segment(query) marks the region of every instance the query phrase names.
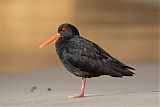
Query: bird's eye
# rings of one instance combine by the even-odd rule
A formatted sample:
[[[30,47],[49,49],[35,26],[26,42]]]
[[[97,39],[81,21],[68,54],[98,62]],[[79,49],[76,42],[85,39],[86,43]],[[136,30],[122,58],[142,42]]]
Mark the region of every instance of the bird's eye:
[[[69,29],[65,27],[64,27],[63,26],[62,31],[65,31]]]

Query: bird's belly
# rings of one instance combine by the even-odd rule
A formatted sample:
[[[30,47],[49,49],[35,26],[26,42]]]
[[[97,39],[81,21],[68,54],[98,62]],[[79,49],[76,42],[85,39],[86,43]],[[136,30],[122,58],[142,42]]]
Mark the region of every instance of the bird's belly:
[[[84,70],[83,70],[82,66],[81,69],[75,66],[73,65],[75,64],[71,64],[68,60],[66,56],[65,49],[62,50],[64,51],[59,51],[61,50],[57,49],[57,53],[61,62],[67,70],[76,76],[86,78],[97,77],[103,74],[100,72],[98,71],[100,70],[95,69],[91,69],[86,71]]]
[[[70,64],[68,61],[61,60],[62,63],[67,70],[76,76],[81,77],[85,77],[85,75],[84,71],[82,71],[79,69]]]
[[[65,58],[62,58],[61,61],[65,68],[70,72],[76,76],[80,77],[87,78],[97,77],[101,75],[102,74],[97,73],[93,73],[93,71],[89,71],[91,72],[80,70],[79,68],[75,67],[66,60],[62,60]]]

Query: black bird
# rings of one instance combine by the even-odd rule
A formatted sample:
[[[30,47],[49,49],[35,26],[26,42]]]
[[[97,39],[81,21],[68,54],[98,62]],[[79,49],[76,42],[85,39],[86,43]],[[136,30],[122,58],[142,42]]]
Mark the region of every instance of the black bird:
[[[56,39],[58,39],[55,44],[57,53],[61,61],[65,68],[76,76],[81,77],[82,79],[82,85],[80,95],[71,97],[74,98],[79,98],[84,97],[84,91],[85,87],[86,79],[87,78],[97,77],[103,75],[108,75],[114,77],[133,76],[134,73],[130,70],[135,70],[134,68],[130,67],[123,63],[119,61],[113,57],[100,47],[96,44],[80,36],[78,29],[74,26],[70,24],[66,23],[61,25],[60,25],[58,29],[58,33],[51,38],[44,42],[39,48],[40,48],[48,44]]]

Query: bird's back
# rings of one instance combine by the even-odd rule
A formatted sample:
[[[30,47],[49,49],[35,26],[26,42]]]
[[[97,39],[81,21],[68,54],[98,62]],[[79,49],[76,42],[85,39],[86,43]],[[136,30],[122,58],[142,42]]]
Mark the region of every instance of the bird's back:
[[[65,67],[71,72],[75,75],[78,76],[86,78],[96,77],[102,75],[109,75],[114,77],[131,76],[134,74],[134,73],[130,71],[135,69],[128,66],[114,58],[105,51],[100,47],[94,43],[86,39],[79,36],[77,36],[67,41],[64,46],[62,50],[61,48],[61,58],[62,56],[61,60]]]

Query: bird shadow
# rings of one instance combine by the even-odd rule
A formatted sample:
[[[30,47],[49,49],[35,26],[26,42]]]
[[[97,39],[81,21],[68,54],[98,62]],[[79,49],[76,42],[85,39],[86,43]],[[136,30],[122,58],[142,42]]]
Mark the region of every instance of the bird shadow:
[[[87,95],[85,96],[86,98],[93,97],[98,97],[111,96],[121,95],[130,94],[140,94],[149,93],[153,93],[160,92],[160,91],[144,91],[142,92],[134,91],[132,92],[118,92],[114,93],[100,94]]]

